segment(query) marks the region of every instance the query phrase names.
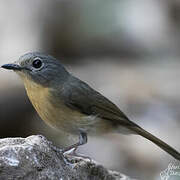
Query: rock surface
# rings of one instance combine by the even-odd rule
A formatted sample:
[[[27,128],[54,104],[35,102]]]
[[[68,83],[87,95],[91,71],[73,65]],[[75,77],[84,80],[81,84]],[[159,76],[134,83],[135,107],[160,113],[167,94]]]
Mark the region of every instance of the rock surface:
[[[88,160],[84,159],[71,158],[71,163],[66,161],[65,160],[62,154],[56,152],[52,149],[50,144],[45,137],[38,135],[33,135],[35,136],[30,136],[26,138],[10,138],[0,139],[0,180],[18,180],[20,179],[27,180],[72,180],[131,180],[131,178],[117,172],[114,172],[106,169],[102,166]]]

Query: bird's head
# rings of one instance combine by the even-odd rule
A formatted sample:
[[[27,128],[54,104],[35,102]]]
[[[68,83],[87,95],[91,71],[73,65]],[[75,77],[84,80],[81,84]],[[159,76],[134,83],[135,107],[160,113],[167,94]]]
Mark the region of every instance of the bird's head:
[[[48,86],[53,83],[57,83],[58,82],[59,84],[64,81],[65,81],[69,74],[63,66],[58,60],[51,56],[36,52],[31,52],[33,53],[28,53],[20,57],[19,60],[11,64],[5,64],[0,67],[11,70],[14,70],[23,80],[24,81],[33,82],[40,85],[44,86]]]

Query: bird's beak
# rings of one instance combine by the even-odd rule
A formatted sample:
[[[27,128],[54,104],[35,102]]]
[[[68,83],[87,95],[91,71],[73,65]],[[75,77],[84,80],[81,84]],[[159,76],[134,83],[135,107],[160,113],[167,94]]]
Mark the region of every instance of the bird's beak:
[[[12,70],[16,70],[20,71],[22,68],[17,64],[5,64],[1,66],[2,68]]]

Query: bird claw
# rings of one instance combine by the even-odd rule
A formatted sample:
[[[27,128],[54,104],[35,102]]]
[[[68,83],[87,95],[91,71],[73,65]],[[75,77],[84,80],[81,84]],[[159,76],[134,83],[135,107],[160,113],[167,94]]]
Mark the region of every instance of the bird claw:
[[[72,149],[63,153],[64,156],[68,157],[72,157],[80,159],[88,159],[91,163],[92,161],[92,159],[90,157],[80,154],[76,152],[77,148],[72,148]]]

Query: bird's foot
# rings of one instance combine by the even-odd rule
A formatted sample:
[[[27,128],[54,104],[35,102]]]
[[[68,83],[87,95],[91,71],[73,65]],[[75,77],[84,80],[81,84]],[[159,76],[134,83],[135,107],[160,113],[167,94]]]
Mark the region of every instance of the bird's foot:
[[[79,141],[76,143],[63,149],[58,148],[55,146],[50,142],[49,143],[50,146],[54,151],[62,156],[63,154],[64,161],[69,163],[75,163],[81,159],[83,158],[84,159],[88,159],[91,163],[92,161],[91,157],[85,156],[76,152],[78,147],[87,143],[87,134],[83,132],[81,132],[79,136]]]
[[[82,154],[75,152],[77,151],[77,147],[75,148],[71,148],[70,150],[66,151],[63,153],[64,157],[68,157],[66,158],[70,159],[68,158],[73,159],[75,158],[76,159],[83,159],[81,158],[89,160],[91,163],[92,161],[93,160],[89,157]]]

